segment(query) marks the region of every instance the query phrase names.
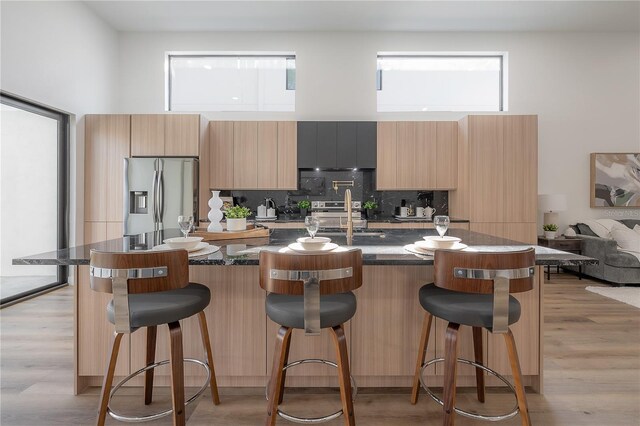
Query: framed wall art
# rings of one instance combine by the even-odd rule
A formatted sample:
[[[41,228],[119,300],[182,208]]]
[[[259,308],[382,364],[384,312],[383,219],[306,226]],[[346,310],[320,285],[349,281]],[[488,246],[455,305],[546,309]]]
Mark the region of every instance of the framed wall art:
[[[591,153],[591,177],[590,181],[591,199],[591,207],[596,208],[640,208],[640,153]]]

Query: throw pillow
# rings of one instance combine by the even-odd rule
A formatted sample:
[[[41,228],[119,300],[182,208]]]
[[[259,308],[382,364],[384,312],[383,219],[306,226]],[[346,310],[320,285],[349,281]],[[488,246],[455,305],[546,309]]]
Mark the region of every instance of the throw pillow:
[[[615,228],[611,230],[611,236],[616,242],[620,251],[626,252],[632,254],[640,260],[640,233],[635,232],[631,229],[624,227],[626,228]]]
[[[620,223],[609,219],[601,219],[597,220],[586,220],[582,222],[587,225],[597,236],[601,238],[605,238],[609,239],[611,230],[614,226],[614,222],[619,224]]]
[[[640,225],[635,225],[633,229],[636,232],[640,234]]]

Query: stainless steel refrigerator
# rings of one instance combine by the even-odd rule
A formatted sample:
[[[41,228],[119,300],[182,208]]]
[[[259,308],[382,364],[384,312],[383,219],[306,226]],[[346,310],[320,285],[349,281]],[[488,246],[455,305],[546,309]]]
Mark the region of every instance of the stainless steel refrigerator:
[[[179,215],[193,215],[195,224],[198,219],[198,159],[192,158],[132,158],[124,159],[124,235],[132,235],[171,228],[178,228],[177,220]]]

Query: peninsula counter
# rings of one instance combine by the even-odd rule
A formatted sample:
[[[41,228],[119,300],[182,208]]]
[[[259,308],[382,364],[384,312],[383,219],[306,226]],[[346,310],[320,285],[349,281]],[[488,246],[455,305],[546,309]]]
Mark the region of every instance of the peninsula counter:
[[[433,257],[417,256],[404,251],[403,246],[421,239],[423,235],[436,235],[434,230],[397,229],[371,235],[354,235],[353,246],[363,250],[363,286],[356,291],[358,306],[356,316],[345,325],[352,374],[360,387],[410,387],[424,312],[418,301],[418,289],[433,278]],[[265,293],[258,285],[258,255],[261,250],[279,250],[307,233],[298,229],[274,229],[269,238],[228,241],[220,242],[221,250],[210,255],[190,259],[190,280],[207,285],[212,291],[212,302],[206,310],[218,383],[222,387],[253,387],[266,385],[278,326],[267,318],[264,305]],[[93,292],[89,286],[88,265],[91,250],[124,252],[149,249],[166,238],[180,235],[176,229],[132,236],[16,259],[13,264],[66,265],[75,266],[75,358],[76,392],[81,392],[88,386],[100,386],[105,367],[113,328],[106,318],[106,307],[111,295]],[[522,304],[521,320],[511,328],[515,336],[525,383],[536,391],[542,392],[543,314],[543,265],[575,265],[598,263],[595,259],[536,246],[536,285],[532,291],[515,295]],[[306,337],[302,331],[295,330],[289,360],[304,358],[336,359],[329,334],[324,332],[318,337]],[[116,374],[122,377],[144,366],[145,332],[137,331],[123,339]],[[314,387],[338,386],[335,372],[318,365],[305,365],[287,373],[287,386]],[[529,245],[460,229],[449,229],[449,235],[460,237],[464,243],[480,251],[499,251],[523,249]],[[509,376],[510,369],[504,343],[484,330],[484,360],[490,368]],[[183,321],[184,356],[204,359],[196,318]],[[426,359],[443,355],[445,323],[437,319],[433,323],[432,335]],[[473,359],[471,329],[461,328],[460,357]],[[475,386],[474,369],[460,364],[458,384]],[[428,384],[441,386],[443,368],[439,363],[426,371]],[[185,364],[186,386],[202,383],[202,371]],[[157,359],[168,359],[168,333],[160,332],[158,336]],[[169,384],[169,371],[161,369],[156,373],[158,385]],[[341,245],[347,244],[344,235],[332,235],[332,240]],[[487,377],[487,385],[500,385],[491,378]],[[143,384],[132,379],[133,386]]]

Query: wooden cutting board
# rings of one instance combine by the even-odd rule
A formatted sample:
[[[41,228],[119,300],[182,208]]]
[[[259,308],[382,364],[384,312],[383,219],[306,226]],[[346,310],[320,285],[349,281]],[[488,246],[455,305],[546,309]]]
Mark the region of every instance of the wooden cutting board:
[[[227,231],[226,229],[221,232],[208,232],[206,228],[199,228],[191,235],[196,236],[203,237],[204,241],[210,241],[229,240],[253,238],[260,238],[269,237],[269,229],[265,227],[248,224],[246,230],[240,231]]]

